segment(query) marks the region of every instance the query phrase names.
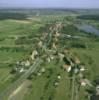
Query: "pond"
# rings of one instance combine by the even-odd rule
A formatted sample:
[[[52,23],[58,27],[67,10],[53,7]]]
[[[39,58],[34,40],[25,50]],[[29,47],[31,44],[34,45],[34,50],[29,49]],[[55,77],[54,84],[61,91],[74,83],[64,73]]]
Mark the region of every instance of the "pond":
[[[94,33],[94,34],[99,36],[99,30],[94,27],[90,25],[84,24],[80,25],[76,25],[77,28],[88,33]]]

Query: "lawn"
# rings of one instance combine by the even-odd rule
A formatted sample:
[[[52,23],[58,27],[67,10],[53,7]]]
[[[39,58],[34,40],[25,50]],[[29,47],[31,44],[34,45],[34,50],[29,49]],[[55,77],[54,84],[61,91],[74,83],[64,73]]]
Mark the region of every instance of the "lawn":
[[[32,16],[29,20],[1,20],[0,23],[0,93],[6,89],[11,83],[12,85],[13,80],[16,80],[14,76],[10,74],[11,68],[15,66],[10,67],[9,64],[11,64],[16,63],[16,62],[27,58],[29,55],[32,49],[35,49],[36,43],[40,40],[42,33],[48,31],[48,23],[52,23],[58,21],[58,22],[63,21],[64,16],[59,15],[51,16],[45,15],[47,16],[41,15],[43,16],[36,17]],[[32,83],[24,97],[24,100],[70,100],[71,98],[71,92],[70,81],[68,78],[68,73],[62,69],[63,62],[61,61],[56,63],[56,60],[54,60],[49,63],[42,64],[40,69],[37,69],[33,75],[33,78],[30,80]],[[97,77],[99,77],[99,69],[98,65],[99,53],[99,41],[94,41],[95,39],[87,37],[89,35],[85,35],[85,33],[78,30],[72,25],[73,23],[71,21],[67,21],[71,23],[72,23],[71,25],[66,25],[63,30],[60,31],[60,32],[73,35],[87,36],[80,39],[76,40],[70,39],[60,38],[59,43],[60,48],[56,49],[62,50],[65,48],[69,48],[69,49],[71,53],[79,58],[81,62],[85,64],[86,69],[88,69],[85,73],[88,79],[92,80],[91,81]],[[81,88],[79,93],[80,97],[80,100],[87,100],[85,97],[85,89]],[[43,66],[44,69],[45,67],[45,72],[40,75],[39,76],[39,72]],[[60,75],[62,79],[58,79],[58,75]],[[58,86],[54,86],[56,82],[58,82]]]
[[[86,64],[86,68],[88,68],[89,72],[88,70],[89,74],[88,77],[92,80],[97,77],[99,76],[99,71],[98,73],[99,67],[98,68],[99,63],[99,59],[98,61],[99,57],[99,42],[91,42],[90,40],[90,44],[89,48],[85,49],[72,49],[72,53],[73,52],[80,58],[82,62]]]

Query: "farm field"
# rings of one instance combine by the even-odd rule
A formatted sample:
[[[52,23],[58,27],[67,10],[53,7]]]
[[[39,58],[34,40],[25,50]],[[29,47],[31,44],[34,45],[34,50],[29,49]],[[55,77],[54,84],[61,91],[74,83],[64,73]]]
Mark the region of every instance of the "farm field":
[[[16,14],[9,10],[10,13],[0,10],[0,17],[0,100],[91,100],[90,97],[96,93],[95,88],[99,82],[95,83],[95,80],[99,81],[99,62],[98,64],[99,58],[99,35],[92,32],[87,32],[85,28],[85,30],[80,30],[76,25],[89,25],[93,27],[99,31],[98,23],[99,21],[98,17],[94,14],[95,17],[91,16],[91,17],[78,11],[68,11],[62,10],[58,11],[53,9],[54,10],[33,10],[32,12],[28,10],[21,10],[21,15],[17,9]],[[80,83],[82,79],[87,80],[84,86]],[[83,72],[80,71],[80,67],[84,67]]]

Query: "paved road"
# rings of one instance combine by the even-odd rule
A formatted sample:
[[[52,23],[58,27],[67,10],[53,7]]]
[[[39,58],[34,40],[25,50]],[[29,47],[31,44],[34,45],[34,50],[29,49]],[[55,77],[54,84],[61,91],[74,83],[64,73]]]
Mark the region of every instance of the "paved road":
[[[19,87],[17,86],[20,86],[23,81],[24,83],[24,81],[30,74],[31,76],[31,72],[32,74],[40,64],[41,62],[41,60],[39,58],[37,59],[36,60],[32,66],[30,66],[30,67],[18,80],[13,83],[6,89],[1,93],[3,94],[0,94],[0,100],[7,100],[8,96],[17,88]]]
[[[3,94],[0,94],[0,100],[7,100],[10,94],[13,93],[14,90],[18,88],[18,86],[20,86],[22,82],[24,82],[27,77],[28,79],[29,75],[31,75],[33,73],[40,64],[42,61],[39,57],[37,60],[36,58],[36,60],[32,66],[30,66],[30,67],[18,80],[13,83],[6,89],[1,93]],[[45,42],[48,44],[45,44],[46,49],[47,47],[50,43],[52,39],[53,30],[52,30],[48,37],[48,41],[47,39],[48,42]]]

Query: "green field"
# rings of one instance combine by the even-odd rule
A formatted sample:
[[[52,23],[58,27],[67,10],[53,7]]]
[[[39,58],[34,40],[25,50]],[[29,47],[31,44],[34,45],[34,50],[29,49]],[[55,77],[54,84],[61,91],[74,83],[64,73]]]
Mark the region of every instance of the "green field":
[[[49,39],[50,38],[43,40],[41,38],[43,33],[51,33],[49,32],[53,30],[49,30],[50,27],[57,25],[57,23],[62,23],[62,27],[59,31],[62,35],[58,38],[58,42],[55,42],[58,44],[57,49],[53,49],[51,50],[56,50],[58,52],[62,52],[66,49],[67,50],[71,53],[73,57],[76,56],[80,59],[81,63],[83,63],[84,64],[86,69],[87,69],[84,74],[92,83],[94,79],[95,79],[99,77],[99,68],[98,64],[99,58],[99,37],[92,34],[88,34],[84,31],[78,30],[74,25],[80,23],[84,23],[88,24],[95,26],[98,30],[98,24],[95,19],[91,18],[92,19],[85,19],[85,17],[81,19],[79,19],[78,14],[77,12],[62,11],[56,12],[58,11],[51,12],[53,11],[46,12],[42,11],[41,15],[37,16],[34,11],[31,13],[26,11],[25,13],[28,17],[21,19],[20,18],[26,16],[20,16],[16,18],[13,14],[14,13],[10,13],[13,15],[8,14],[8,18],[4,17],[2,20],[2,16],[6,16],[4,15],[0,16],[0,94],[2,93],[22,75],[20,74],[16,75],[11,73],[12,69],[16,66],[16,62],[21,61],[28,59],[30,55],[33,50],[37,49],[40,53],[39,58],[40,56],[43,60],[43,63],[39,66],[33,74],[32,72],[32,76],[25,80],[27,80],[31,81],[31,85],[28,86],[23,88],[28,88],[28,90],[24,95],[23,97],[18,97],[14,100],[71,100],[71,94],[72,92],[71,83],[70,79],[68,79],[69,75],[68,72],[64,71],[62,67],[64,64],[64,62],[57,59],[52,60],[49,64],[46,60],[46,59],[47,58],[43,59],[43,54],[46,57],[46,56],[50,56],[51,54],[47,52],[47,53],[42,49],[37,48],[37,44],[41,39],[46,45]],[[86,96],[86,88],[82,87],[81,88],[78,94],[80,99],[77,100],[89,100]],[[44,73],[40,73],[40,72],[43,67],[46,71]],[[46,49],[50,49],[52,44],[50,43]],[[70,35],[72,37],[67,38],[66,35]],[[51,42],[53,42],[55,38],[53,36]],[[58,86],[55,86],[55,83],[58,83]],[[57,76],[61,76],[60,80]],[[64,56],[68,57],[68,54]],[[54,30],[53,34],[56,32]],[[76,36],[78,38],[73,38]],[[59,57],[54,56],[57,58]]]

